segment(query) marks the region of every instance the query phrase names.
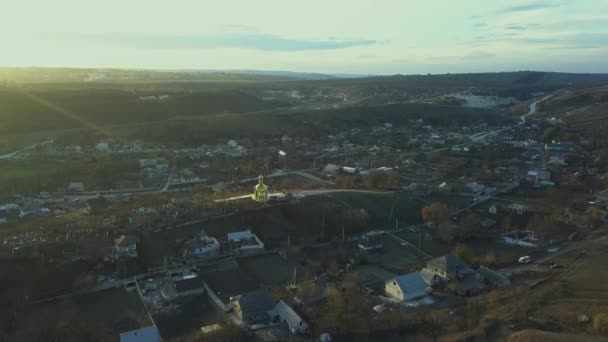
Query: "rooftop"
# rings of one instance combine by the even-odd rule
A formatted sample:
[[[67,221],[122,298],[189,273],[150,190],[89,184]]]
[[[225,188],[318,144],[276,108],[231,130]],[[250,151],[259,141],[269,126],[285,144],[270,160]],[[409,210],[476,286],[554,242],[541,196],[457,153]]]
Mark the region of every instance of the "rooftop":
[[[160,334],[156,326],[151,326],[123,333],[120,334],[120,342],[160,342],[161,340]]]
[[[228,270],[216,270],[218,269],[204,271],[200,273],[201,277],[207,285],[222,301],[227,302],[233,297],[238,295],[258,289],[258,283],[254,278],[248,275],[238,268]]]
[[[194,277],[192,278],[182,279],[174,282],[177,293],[184,292],[195,290],[203,288],[203,282],[201,278],[199,277]]]

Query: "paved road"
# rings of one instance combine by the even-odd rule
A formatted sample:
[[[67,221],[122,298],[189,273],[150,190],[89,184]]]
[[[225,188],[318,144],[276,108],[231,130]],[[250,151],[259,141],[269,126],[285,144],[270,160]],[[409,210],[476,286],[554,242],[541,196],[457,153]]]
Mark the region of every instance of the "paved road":
[[[394,191],[368,190],[358,189],[316,189],[312,190],[306,190],[294,191],[278,192],[270,193],[269,197],[281,198],[286,196],[289,193],[296,197],[316,196],[329,194],[334,193],[357,193],[379,195],[391,195],[395,193]],[[231,197],[223,199],[216,199],[215,202],[226,202],[245,199],[248,199],[252,196],[249,194],[245,194]]]
[[[531,115],[535,114],[537,110],[537,104],[541,102],[545,101],[552,97],[554,95],[549,95],[539,100],[533,102],[529,105],[529,109],[528,113],[525,114],[520,117],[521,122],[516,125],[520,126],[526,123],[526,118]]]
[[[529,264],[518,265],[500,269],[501,272],[507,272],[516,273],[524,271],[530,271],[547,269],[546,264],[556,258],[573,251],[583,251],[593,247],[604,246],[608,243],[608,235],[607,235],[591,240],[585,240],[574,242],[564,246],[557,251],[536,260]],[[525,249],[522,247],[522,255],[525,255]]]
[[[527,117],[536,113],[537,104],[546,100],[552,97],[554,95],[548,95],[548,96],[533,102],[529,105],[529,111],[525,114],[520,117],[520,122],[513,127],[518,127],[526,123],[526,119]],[[471,136],[471,138],[475,137],[478,139],[482,139],[488,136],[501,133],[511,128],[512,127],[508,127],[495,131],[490,131],[477,133]],[[439,148],[429,151],[423,153],[427,154],[431,154],[436,152],[440,152],[448,150],[452,148],[457,148],[466,146],[463,144],[457,144],[450,147]]]
[[[112,190],[105,190],[75,193],[67,195],[66,198],[73,200],[87,200],[101,195],[110,197],[120,195],[139,193],[158,193],[174,191],[182,191],[180,189],[171,190],[170,187],[174,185],[186,184],[190,184],[192,185],[206,182],[204,181],[195,181],[183,183],[170,182],[171,174],[167,175],[167,176],[159,187],[151,188],[124,189]],[[264,176],[266,178],[271,178],[292,175],[298,175],[328,185],[333,185],[333,183],[324,180],[308,173],[312,169],[304,169],[302,170],[287,171],[281,172],[277,172]],[[232,181],[216,183],[217,186],[221,185],[225,186],[230,185],[240,184],[257,181],[259,177],[251,177]]]
[[[0,160],[6,159],[10,159],[16,156],[20,153],[29,150],[31,150],[39,146],[45,145],[51,143],[52,140],[49,140],[30,145],[16,151],[4,155],[0,155]]]

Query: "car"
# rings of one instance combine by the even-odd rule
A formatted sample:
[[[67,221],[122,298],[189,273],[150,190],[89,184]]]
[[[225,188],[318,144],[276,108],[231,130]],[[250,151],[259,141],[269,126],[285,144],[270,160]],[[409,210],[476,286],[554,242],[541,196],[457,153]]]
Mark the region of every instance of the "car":
[[[520,257],[518,261],[519,261],[519,263],[523,264],[527,264],[531,262],[532,260],[530,256],[524,256]]]
[[[552,263],[550,266],[551,269],[560,269],[565,268],[565,266],[560,264]]]

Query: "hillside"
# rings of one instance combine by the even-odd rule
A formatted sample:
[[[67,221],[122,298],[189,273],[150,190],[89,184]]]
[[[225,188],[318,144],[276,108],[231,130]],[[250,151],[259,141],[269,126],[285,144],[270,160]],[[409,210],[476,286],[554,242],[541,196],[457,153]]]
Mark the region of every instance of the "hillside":
[[[573,91],[567,90],[560,92],[555,96],[542,104],[539,108],[541,115],[548,119],[554,118],[560,119],[566,124],[575,129],[584,131],[589,138],[593,138],[595,146],[607,146],[608,142],[606,132],[608,128],[608,92],[608,86],[601,86],[597,87],[586,88]]]
[[[59,90],[49,88],[45,89],[0,89],[0,119],[4,123],[0,127],[0,135],[22,134],[61,129],[77,128],[84,126],[103,126],[132,123],[138,123],[161,120],[179,116],[194,116],[227,113],[238,113],[272,109],[286,105],[276,101],[265,101],[240,91],[233,90],[193,92],[188,94],[182,93],[155,93],[147,91],[137,93],[111,89]]]

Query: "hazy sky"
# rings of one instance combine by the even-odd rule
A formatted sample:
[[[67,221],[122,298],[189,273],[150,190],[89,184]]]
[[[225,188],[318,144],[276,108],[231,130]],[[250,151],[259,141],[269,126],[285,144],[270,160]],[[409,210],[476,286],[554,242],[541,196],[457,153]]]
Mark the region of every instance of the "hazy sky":
[[[455,0],[204,0],[191,1],[87,0],[3,0],[0,9],[0,65],[11,66],[128,67],[174,69],[255,69],[350,73],[390,74],[532,70],[546,70],[580,72],[608,72],[608,0],[549,0],[545,1]]]

